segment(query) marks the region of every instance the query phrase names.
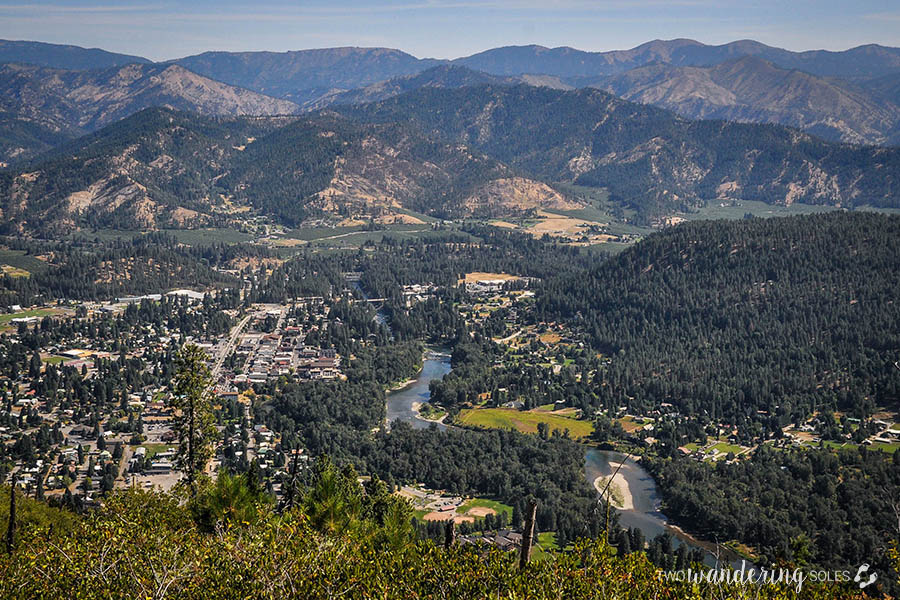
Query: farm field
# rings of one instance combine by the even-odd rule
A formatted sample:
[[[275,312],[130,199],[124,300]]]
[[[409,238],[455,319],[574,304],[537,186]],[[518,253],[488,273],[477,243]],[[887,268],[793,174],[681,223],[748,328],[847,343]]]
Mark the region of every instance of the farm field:
[[[559,414],[540,411],[520,411],[515,409],[497,408],[487,408],[485,409],[465,409],[459,412],[458,420],[461,424],[485,428],[512,429],[525,433],[537,434],[539,422],[547,423],[551,431],[556,430],[562,432],[568,429],[571,437],[577,439],[589,436],[593,431],[593,424],[588,421],[579,420]]]

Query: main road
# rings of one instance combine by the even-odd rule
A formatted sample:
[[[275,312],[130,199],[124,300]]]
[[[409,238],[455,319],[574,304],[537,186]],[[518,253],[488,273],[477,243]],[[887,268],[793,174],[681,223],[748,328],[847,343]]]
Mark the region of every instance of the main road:
[[[212,379],[214,382],[218,381],[218,376],[224,362],[231,353],[236,345],[241,333],[255,313],[251,312],[244,317],[238,324],[233,327],[229,335],[229,339],[222,348],[215,360],[214,366],[211,370]]]

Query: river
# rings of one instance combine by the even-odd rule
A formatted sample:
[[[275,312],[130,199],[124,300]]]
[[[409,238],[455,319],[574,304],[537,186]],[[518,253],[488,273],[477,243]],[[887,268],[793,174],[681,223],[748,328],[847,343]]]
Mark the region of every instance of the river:
[[[585,449],[585,474],[588,484],[592,487],[597,477],[611,475],[613,470],[610,464],[625,461],[619,473],[626,481],[632,496],[633,508],[629,510],[618,510],[620,527],[639,527],[648,541],[662,532],[672,535],[674,547],[685,544],[690,548],[700,548],[705,551],[705,563],[715,567],[714,545],[698,541],[669,525],[665,517],[660,511],[661,498],[653,478],[634,460],[621,453],[590,448]],[[429,384],[432,380],[441,378],[451,370],[449,355],[429,350],[426,354],[422,369],[417,376],[401,389],[389,392],[387,396],[387,425],[398,419],[409,423],[418,429],[430,427],[434,422],[422,419],[415,407],[430,400]],[[733,566],[740,568],[739,556],[722,548],[722,557]],[[438,429],[446,430],[446,425],[437,422]]]
[[[387,396],[387,422],[388,426],[397,419],[408,422],[415,428],[420,429],[428,427],[435,422],[423,419],[415,407],[422,403],[427,402],[430,398],[429,383],[435,379],[440,379],[451,370],[450,359],[449,355],[435,351],[427,351],[422,369],[414,380],[401,389],[389,392]],[[441,423],[436,423],[439,429],[445,430],[447,426]]]
[[[705,553],[704,562],[710,566],[716,566],[715,545],[697,540],[670,525],[660,509],[661,497],[652,476],[636,461],[619,452],[601,450],[590,448],[585,452],[585,473],[587,481],[592,487],[597,477],[610,477],[614,469],[609,463],[624,463],[618,474],[625,479],[632,496],[633,508],[628,510],[618,510],[620,526],[624,528],[635,527],[640,529],[648,541],[663,532],[672,535],[674,548],[684,544],[691,548],[701,548]],[[740,568],[740,556],[722,547],[719,551],[723,561],[730,563],[734,568]]]

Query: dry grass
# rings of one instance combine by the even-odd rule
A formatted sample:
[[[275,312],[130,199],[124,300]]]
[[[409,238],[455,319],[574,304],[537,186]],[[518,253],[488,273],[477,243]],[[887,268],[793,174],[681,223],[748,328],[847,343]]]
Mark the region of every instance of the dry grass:
[[[512,280],[519,279],[519,277],[503,273],[474,272],[472,273],[467,273],[464,280],[467,283],[495,280]]]

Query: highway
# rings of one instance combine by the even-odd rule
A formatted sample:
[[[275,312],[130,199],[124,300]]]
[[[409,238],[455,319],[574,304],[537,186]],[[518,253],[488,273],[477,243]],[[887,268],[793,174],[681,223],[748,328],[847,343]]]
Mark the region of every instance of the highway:
[[[247,315],[231,330],[228,341],[223,347],[219,354],[215,359],[214,365],[211,371],[213,382],[217,382],[220,371],[225,360],[231,353],[234,349],[244,329],[255,313],[252,312]]]

